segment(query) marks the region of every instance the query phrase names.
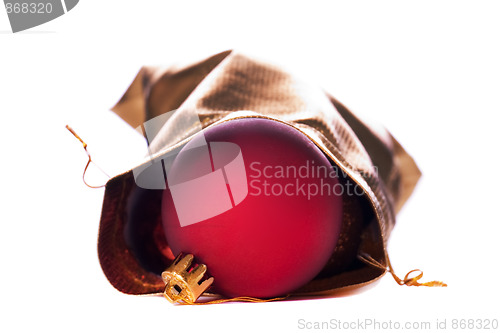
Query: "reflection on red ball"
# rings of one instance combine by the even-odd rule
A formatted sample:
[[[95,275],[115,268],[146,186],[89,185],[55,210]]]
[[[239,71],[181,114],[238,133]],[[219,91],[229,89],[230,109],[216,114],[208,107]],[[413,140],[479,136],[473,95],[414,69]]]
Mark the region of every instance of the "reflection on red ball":
[[[295,128],[277,121],[261,118],[242,118],[221,123],[200,133],[181,150],[168,173],[169,189],[164,191],[162,206],[163,226],[168,243],[175,255],[181,252],[194,254],[197,261],[207,265],[209,275],[215,277],[214,290],[227,297],[246,296],[265,298],[287,294],[312,280],[321,270],[333,252],[339,236],[342,219],[342,200],[337,176],[331,162],[313,142]]]

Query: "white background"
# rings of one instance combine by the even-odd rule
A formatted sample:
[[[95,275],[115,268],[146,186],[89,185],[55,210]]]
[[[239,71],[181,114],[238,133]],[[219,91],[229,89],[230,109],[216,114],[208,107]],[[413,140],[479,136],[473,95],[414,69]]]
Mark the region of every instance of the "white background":
[[[299,320],[316,321],[372,319],[381,322],[430,322],[435,329],[436,320],[446,320],[450,332],[453,319],[500,319],[498,253],[499,216],[498,165],[500,94],[500,4],[496,1],[373,1],[285,3],[245,2],[97,1],[82,1],[65,16],[22,33],[12,34],[5,11],[0,10],[0,108],[2,123],[0,134],[1,153],[0,256],[0,332],[82,332],[108,330],[126,332],[171,332],[174,328],[189,331],[204,327],[210,331],[300,331]],[[424,175],[412,198],[400,214],[390,241],[389,252],[393,265],[400,276],[417,267],[425,272],[423,280],[444,280],[449,288],[399,287],[389,275],[368,291],[353,296],[262,304],[232,304],[205,306],[173,306],[161,297],[126,296],[113,289],[104,276],[98,263],[96,245],[103,189],[92,190],[84,186],[80,177],[87,158],[79,142],[63,127],[68,123],[86,140],[96,162],[110,174],[130,165],[144,154],[144,146],[137,135],[108,110],[118,100],[143,64],[168,64],[198,59],[233,47],[276,63],[329,91],[352,110],[385,125],[417,161]],[[101,182],[96,172],[88,179]]]

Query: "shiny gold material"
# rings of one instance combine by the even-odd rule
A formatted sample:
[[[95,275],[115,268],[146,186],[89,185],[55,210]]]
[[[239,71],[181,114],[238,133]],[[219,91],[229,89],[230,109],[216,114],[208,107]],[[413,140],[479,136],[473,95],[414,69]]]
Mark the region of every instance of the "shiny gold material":
[[[420,176],[420,171],[412,158],[389,132],[380,126],[367,123],[332,96],[320,89],[273,65],[267,64],[236,51],[226,51],[185,67],[143,67],[121,99],[112,110],[134,128],[169,111],[176,110],[175,116],[168,118],[149,144],[151,156],[147,156],[144,165],[153,157],[159,161],[184,145],[200,130],[191,124],[193,119],[199,119],[204,129],[241,118],[258,117],[284,123],[305,134],[339,169],[343,178],[363,191],[363,195],[350,198],[345,202],[343,241],[339,243],[338,252],[320,276],[294,292],[293,295],[323,295],[356,289],[377,281],[387,272],[389,263],[387,243],[396,222],[396,215],[411,194]],[[140,198],[149,205],[143,209],[149,213],[140,216],[146,242],[154,242],[155,228],[161,228],[160,210],[161,192],[138,191],[132,169],[107,181],[104,197],[98,243],[99,259],[105,275],[116,289],[129,294],[153,294],[162,292],[165,285],[158,270],[152,270],[134,254],[125,238],[125,231],[131,224],[130,213],[133,207],[131,198]],[[146,246],[141,257],[161,260],[160,250]],[[360,258],[359,254],[366,254],[379,264],[375,265]],[[409,275],[403,282],[417,284]],[[348,260],[351,264],[341,266],[338,262]],[[315,61],[313,57],[303,61]]]
[[[183,256],[183,254],[179,254],[170,267],[162,273],[162,279],[165,284],[164,296],[172,303],[182,302],[193,303],[202,295],[204,291],[208,289],[215,279],[211,277],[201,283],[200,282],[207,270],[206,265],[201,264],[191,269],[191,267],[194,257],[191,253]]]

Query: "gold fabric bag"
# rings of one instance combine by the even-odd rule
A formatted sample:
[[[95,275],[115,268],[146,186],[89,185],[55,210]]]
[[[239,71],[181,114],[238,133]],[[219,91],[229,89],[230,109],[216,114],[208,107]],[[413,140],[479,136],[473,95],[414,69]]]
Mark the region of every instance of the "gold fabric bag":
[[[150,151],[156,158],[182,147],[198,130],[186,122],[196,114],[204,128],[240,117],[264,117],[288,123],[304,133],[341,169],[346,179],[362,187],[364,195],[344,199],[344,224],[335,253],[323,271],[312,281],[295,292],[295,294],[324,294],[356,288],[375,281],[385,274],[389,264],[387,253],[387,241],[394,226],[396,214],[411,194],[420,176],[420,172],[413,160],[388,131],[375,130],[357,117],[335,98],[316,88],[309,86],[282,70],[233,51],[226,51],[184,68],[166,69],[151,67],[143,67],[113,111],[134,128],[139,128],[147,121],[177,109],[175,116],[167,119],[150,142]],[[135,183],[133,170],[109,179],[106,185],[99,232],[98,247],[99,258],[103,271],[113,286],[124,293],[135,294],[161,293],[165,287],[160,277],[162,270],[169,266],[174,258],[168,255],[168,246],[161,231],[160,204],[162,191],[140,189]]]

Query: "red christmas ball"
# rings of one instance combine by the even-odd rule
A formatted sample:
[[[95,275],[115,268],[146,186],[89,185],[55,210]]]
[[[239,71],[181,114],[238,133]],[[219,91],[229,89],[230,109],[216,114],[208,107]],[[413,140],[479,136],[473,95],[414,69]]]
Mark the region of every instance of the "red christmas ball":
[[[278,121],[262,118],[242,118],[221,123],[197,134],[179,153],[167,173],[168,189],[164,191],[162,206],[162,218],[165,235],[174,255],[191,252],[198,262],[207,265],[209,275],[214,277],[214,290],[227,297],[246,296],[265,298],[287,294],[312,280],[323,268],[332,254],[339,236],[342,220],[342,203],[336,171],[331,162],[313,142],[297,129]]]

